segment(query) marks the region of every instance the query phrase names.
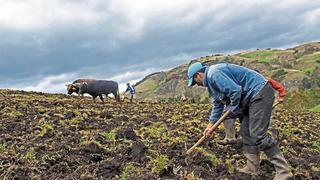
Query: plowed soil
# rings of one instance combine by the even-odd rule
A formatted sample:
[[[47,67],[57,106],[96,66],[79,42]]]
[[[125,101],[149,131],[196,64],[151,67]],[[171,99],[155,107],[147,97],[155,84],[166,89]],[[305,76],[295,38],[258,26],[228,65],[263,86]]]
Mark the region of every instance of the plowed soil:
[[[104,104],[99,101],[94,104],[90,98],[81,98],[65,95],[6,90],[0,90],[0,179],[159,179],[250,179],[250,177],[236,172],[235,167],[244,165],[245,159],[241,151],[241,140],[237,144],[224,146],[218,144],[214,141],[224,137],[224,128],[222,124],[214,133],[213,137],[196,150],[192,155],[188,156],[184,153],[200,138],[207,123],[207,118],[210,112],[211,104],[204,105],[181,103],[161,103],[139,102],[130,103],[126,101],[119,104],[110,99]],[[290,164],[291,169],[296,179],[320,179],[320,113],[315,113],[283,110],[278,107],[273,112],[271,134],[279,140],[281,149]],[[272,179],[275,173],[274,168],[270,162],[262,155],[260,179]],[[239,132],[239,126],[237,122],[237,129]]]

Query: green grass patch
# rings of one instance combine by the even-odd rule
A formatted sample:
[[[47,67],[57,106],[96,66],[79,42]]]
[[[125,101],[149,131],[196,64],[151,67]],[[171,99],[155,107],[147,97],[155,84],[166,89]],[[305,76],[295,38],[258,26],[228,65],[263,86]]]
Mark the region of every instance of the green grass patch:
[[[186,179],[189,180],[203,180],[203,178],[196,176],[194,172],[192,172],[188,174]]]
[[[6,145],[4,144],[0,144],[0,152],[1,154],[5,152],[6,150]]]
[[[236,172],[236,167],[234,163],[233,164],[233,160],[231,160],[227,159],[225,163],[227,165],[229,173],[231,174],[235,174]]]
[[[41,160],[41,164],[44,165],[48,164],[50,161],[54,161],[55,159],[52,155],[52,157],[46,154],[47,155],[42,156]]]
[[[88,144],[92,139],[92,134],[91,136],[90,131],[83,130],[79,131],[80,135],[81,133],[80,144]]]
[[[158,82],[154,80],[150,79],[150,80],[145,81],[143,84],[139,85],[136,89],[140,91],[152,91],[158,88],[159,86],[159,82]]]
[[[23,116],[24,114],[20,112],[19,111],[9,107],[6,107],[1,110],[1,111],[4,117],[11,118],[18,118]]]
[[[314,112],[320,112],[320,105],[318,105],[314,107],[310,109],[309,110],[309,111]]]
[[[24,159],[30,163],[34,163],[36,159],[36,153],[34,149],[35,148],[28,148],[26,154],[22,155],[22,159]]]
[[[314,141],[316,142],[312,142],[312,148],[315,150],[320,153],[320,142],[318,141]]]
[[[294,68],[302,71],[309,75],[312,75],[318,66],[319,68],[320,57],[320,52],[317,52],[312,54],[303,56],[296,61],[298,62],[294,67]]]
[[[165,143],[169,143],[170,144],[180,142],[184,142],[187,138],[186,134],[184,132],[174,131],[168,131],[168,129],[166,125],[160,124],[154,124],[154,126],[146,127],[142,127],[142,128],[138,130],[138,135],[143,137],[145,139],[152,140],[161,138]],[[179,134],[179,136],[175,136],[174,134]]]
[[[106,130],[103,134],[104,139],[108,142],[114,143],[116,140],[116,131],[118,130],[115,129],[109,132],[107,131]]]
[[[148,167],[150,167],[152,172],[156,174],[159,174],[164,170],[168,168],[169,159],[168,158],[166,155],[160,155],[160,156],[154,159],[153,159],[148,163]]]
[[[133,164],[130,163],[126,165],[123,169],[123,170],[120,175],[120,180],[125,180],[133,174],[134,174],[135,168]]]
[[[284,108],[288,109],[303,110],[308,110],[314,112],[319,112],[320,102],[320,89],[313,89],[309,90],[303,90],[295,91],[291,93],[288,93],[288,98],[287,96],[286,100],[283,105],[284,105]]]
[[[273,60],[277,60],[281,54],[281,52],[266,50],[257,50],[259,51],[254,51],[246,53],[239,55],[239,57],[241,57],[251,59],[256,59],[261,63],[268,63],[272,61]]]
[[[54,129],[52,125],[47,122],[43,119],[41,121],[40,119],[39,125],[36,127],[40,128],[40,131],[39,136],[42,137],[50,131],[52,131]]]
[[[130,177],[134,175],[137,176],[135,175],[140,175],[143,170],[139,167],[138,167],[131,163],[128,163],[122,170],[120,176],[120,180],[123,180],[130,179]]]
[[[254,52],[244,53],[246,54],[241,54],[240,57],[250,58],[265,57],[273,56],[274,54],[273,52],[269,51],[252,51]]]
[[[204,156],[208,157],[208,158],[211,162],[214,167],[217,167],[220,163],[220,161],[217,156],[213,153],[209,151],[204,149],[205,148],[197,148]]]
[[[259,59],[258,62],[263,63],[268,63],[272,60],[268,59]]]
[[[84,118],[80,116],[77,116],[73,118],[70,120],[70,123],[75,125],[84,120]]]

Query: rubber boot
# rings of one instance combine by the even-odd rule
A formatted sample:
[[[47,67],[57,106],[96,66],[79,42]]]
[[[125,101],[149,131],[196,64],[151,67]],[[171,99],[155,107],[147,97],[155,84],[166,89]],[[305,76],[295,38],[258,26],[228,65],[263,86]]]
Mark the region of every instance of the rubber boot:
[[[281,152],[269,158],[270,162],[274,165],[276,172],[276,176],[275,174],[274,180],[285,180],[289,179],[294,176],[293,175],[290,170],[288,164],[286,160],[282,154]]]
[[[218,140],[217,143],[221,145],[234,144],[237,142],[236,136],[235,125],[235,119],[227,119],[223,121],[225,129],[225,134],[226,134],[224,139],[222,140]]]
[[[279,135],[279,131],[275,128],[270,128],[271,134],[272,139],[278,140]]]
[[[243,173],[256,177],[259,175],[260,159],[260,155],[258,154],[254,154],[244,153],[245,157],[247,158],[247,162],[246,166],[242,168],[237,170],[238,172]]]

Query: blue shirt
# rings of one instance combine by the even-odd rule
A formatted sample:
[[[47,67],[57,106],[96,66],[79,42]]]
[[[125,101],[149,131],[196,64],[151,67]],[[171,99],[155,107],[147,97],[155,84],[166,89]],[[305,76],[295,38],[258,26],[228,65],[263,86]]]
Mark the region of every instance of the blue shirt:
[[[232,114],[237,114],[241,111],[240,108],[240,102],[247,102],[258,93],[264,86],[267,82],[267,79],[262,75],[254,71],[244,67],[233,64],[225,63],[219,63],[206,68],[204,76],[203,84],[208,90],[213,99],[213,107],[211,113],[209,117],[209,121],[214,124],[222,115],[224,107],[224,103],[227,102],[227,109],[231,111]]]
[[[127,88],[125,92],[128,92],[129,90],[130,94],[135,94],[135,90],[133,86],[129,85],[128,87],[127,85]]]

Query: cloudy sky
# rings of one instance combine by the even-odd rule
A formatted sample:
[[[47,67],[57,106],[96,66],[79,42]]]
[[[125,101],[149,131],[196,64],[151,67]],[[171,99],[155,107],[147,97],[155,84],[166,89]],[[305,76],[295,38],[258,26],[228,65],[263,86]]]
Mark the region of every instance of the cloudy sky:
[[[307,42],[320,40],[320,1],[309,0],[261,0],[257,1],[249,0],[125,0],[0,0],[0,88],[19,89],[54,93],[65,93],[65,83],[70,82],[80,77],[91,77],[101,79],[112,79],[118,81],[123,89],[123,83],[136,81],[151,73],[171,68],[181,64],[187,63],[193,58],[216,53],[228,53],[257,48],[286,48]]]

